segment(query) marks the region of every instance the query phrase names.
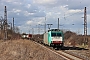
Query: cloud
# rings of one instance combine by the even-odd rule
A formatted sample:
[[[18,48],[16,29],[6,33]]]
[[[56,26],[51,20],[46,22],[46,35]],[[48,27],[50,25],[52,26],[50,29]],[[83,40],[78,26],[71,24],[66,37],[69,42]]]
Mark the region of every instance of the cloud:
[[[30,13],[27,11],[23,11],[24,15],[27,16],[33,15],[35,13]]]
[[[17,9],[13,9],[13,12],[16,13],[21,12],[21,10]]]
[[[50,8],[57,5],[54,4],[57,4],[58,0],[41,0],[43,1],[39,0],[33,0],[33,3],[38,5]]]
[[[79,13],[84,11],[83,10],[79,10],[78,8],[77,10],[71,9],[73,10],[69,10],[65,13],[69,14],[67,13],[73,13],[71,14],[75,13]]]
[[[46,15],[44,12],[40,11],[36,13],[35,12],[34,17],[45,17]]]
[[[25,7],[30,8],[31,6],[31,4],[27,4],[27,6]]]
[[[31,25],[35,23],[36,22],[31,21],[27,21],[26,24]]]
[[[15,20],[15,24],[21,29],[24,31],[28,31],[25,29],[28,29],[29,25],[31,25],[31,28],[35,28],[36,25],[41,24],[43,25],[45,22],[45,16],[46,18],[46,23],[51,23],[53,24],[52,28],[57,28],[57,21],[59,17],[60,19],[60,24],[62,24],[67,27],[64,28],[70,29],[71,27],[71,30],[76,29],[77,31],[77,27],[81,27],[83,25],[78,25],[83,23],[83,18],[80,18],[84,16],[84,8],[86,5],[87,9],[87,13],[88,17],[87,15],[88,25],[90,21],[89,22],[90,18],[89,19],[90,15],[90,11],[89,13],[90,8],[89,3],[90,1],[88,0],[6,0],[8,1],[4,0],[1,0],[0,3],[0,16],[4,16],[4,6],[7,6],[7,11],[8,21],[11,21],[12,23],[12,19],[14,16]],[[71,25],[72,23],[75,24],[74,27]]]
[[[33,3],[42,4],[55,4],[56,0],[41,0],[43,1],[39,0],[33,0]]]

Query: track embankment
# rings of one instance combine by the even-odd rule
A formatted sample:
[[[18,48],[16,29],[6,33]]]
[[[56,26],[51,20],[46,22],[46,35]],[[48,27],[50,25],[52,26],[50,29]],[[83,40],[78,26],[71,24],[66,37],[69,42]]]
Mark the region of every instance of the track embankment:
[[[0,44],[0,60],[64,60],[64,59],[57,55],[49,51],[37,44],[32,41],[28,40],[12,40],[2,41],[1,39]]]

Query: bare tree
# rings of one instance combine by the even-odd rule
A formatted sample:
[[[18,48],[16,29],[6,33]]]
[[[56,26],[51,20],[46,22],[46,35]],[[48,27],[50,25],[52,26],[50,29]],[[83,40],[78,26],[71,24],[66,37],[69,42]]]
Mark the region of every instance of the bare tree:
[[[20,29],[17,27],[14,28],[15,32],[15,33],[19,33]]]

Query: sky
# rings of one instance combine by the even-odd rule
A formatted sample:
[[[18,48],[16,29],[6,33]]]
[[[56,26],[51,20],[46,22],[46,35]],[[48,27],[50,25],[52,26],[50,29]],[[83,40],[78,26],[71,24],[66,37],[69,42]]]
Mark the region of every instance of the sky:
[[[3,18],[4,14],[4,8],[6,5],[7,9],[7,16],[8,22],[12,22],[13,16],[15,20],[15,21],[14,25],[18,27],[20,29],[20,33],[31,33],[36,34],[40,33],[41,34],[45,32],[45,23],[47,24],[54,24],[49,28],[54,29],[55,27],[55,29],[58,27],[58,17],[60,21],[59,22],[60,23],[59,28],[65,30],[69,30],[77,33],[78,34],[84,34],[84,18],[81,17],[84,17],[84,10],[85,6],[87,9],[86,8],[87,12],[87,27],[88,31],[87,29],[88,33],[86,33],[90,35],[90,31],[89,33],[90,27],[89,28],[90,24],[90,0],[0,0],[0,16],[2,16]],[[46,30],[48,30],[48,25],[46,26]]]

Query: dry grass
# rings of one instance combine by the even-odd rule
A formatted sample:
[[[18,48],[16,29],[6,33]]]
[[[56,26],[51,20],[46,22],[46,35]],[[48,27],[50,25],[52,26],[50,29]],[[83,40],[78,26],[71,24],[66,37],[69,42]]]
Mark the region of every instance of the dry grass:
[[[4,42],[2,41],[1,40],[0,47],[0,60],[63,60],[63,59],[53,53],[50,52],[38,45],[31,41],[27,40],[11,40],[13,41],[9,40]]]

